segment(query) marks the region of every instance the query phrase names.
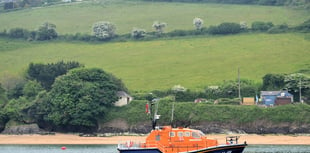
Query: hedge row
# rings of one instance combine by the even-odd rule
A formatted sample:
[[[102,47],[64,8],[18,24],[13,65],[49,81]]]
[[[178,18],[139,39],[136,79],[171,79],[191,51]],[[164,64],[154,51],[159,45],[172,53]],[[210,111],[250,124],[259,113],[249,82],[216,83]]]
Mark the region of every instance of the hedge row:
[[[0,32],[0,36],[12,38],[16,39],[37,40],[46,40],[55,39],[69,41],[86,41],[90,42],[99,41],[118,41],[141,40],[151,40],[166,37],[180,37],[184,36],[205,35],[220,35],[235,34],[245,32],[257,32],[278,33],[282,33],[291,31],[306,32],[310,32],[310,19],[295,27],[289,28],[287,24],[275,25],[271,22],[267,22],[257,21],[252,23],[250,28],[244,23],[237,23],[225,22],[221,24],[216,26],[204,27],[200,29],[196,30],[175,30],[170,32],[164,33],[148,32],[138,37],[133,36],[130,34],[116,35],[112,38],[106,39],[99,39],[92,35],[84,33],[69,34],[63,35],[57,35],[56,29],[53,31],[42,30],[40,31],[30,31],[26,29],[20,28],[13,28],[8,31],[4,30],[5,31]]]

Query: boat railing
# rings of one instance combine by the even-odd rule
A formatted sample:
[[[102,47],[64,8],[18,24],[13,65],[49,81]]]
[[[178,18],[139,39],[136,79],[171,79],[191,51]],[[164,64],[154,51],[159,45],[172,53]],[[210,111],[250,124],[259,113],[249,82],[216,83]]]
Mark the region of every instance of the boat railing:
[[[162,146],[154,141],[154,142],[146,144],[145,142],[136,141],[132,140],[127,140],[129,141],[120,141],[118,144],[118,148],[124,149],[129,148],[127,149],[132,148],[157,148],[162,147]]]
[[[238,139],[239,141],[240,136],[227,136],[226,139],[226,144],[238,144]]]
[[[145,143],[145,142],[136,141],[132,140],[127,140],[129,141],[120,141],[118,144],[118,148],[121,149],[134,149],[151,148],[157,148],[162,151],[165,150],[166,147],[157,141]]]
[[[118,148],[120,149],[124,149],[129,148],[127,149],[136,148],[141,148],[141,144],[143,144],[139,141],[135,141],[130,140],[126,141],[120,141],[118,144]]]

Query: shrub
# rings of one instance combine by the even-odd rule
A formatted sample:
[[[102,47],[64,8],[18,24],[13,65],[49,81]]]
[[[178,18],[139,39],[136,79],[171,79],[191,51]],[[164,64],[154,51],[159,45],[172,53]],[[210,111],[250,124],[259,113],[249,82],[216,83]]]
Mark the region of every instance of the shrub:
[[[46,90],[50,90],[56,78],[57,77],[65,74],[70,70],[76,68],[83,67],[83,65],[77,62],[73,61],[68,62],[60,61],[56,63],[43,64],[39,63],[30,63],[28,68],[26,71],[26,72],[28,79],[38,81]]]
[[[310,30],[310,19],[307,20],[303,23],[296,27],[295,29],[300,31],[309,32]]]
[[[0,36],[7,36],[7,30],[5,28],[4,30],[0,32]]]
[[[156,31],[158,35],[161,35],[163,33],[164,29],[167,25],[167,23],[163,22],[161,22],[155,21],[152,26]]]
[[[73,38],[76,40],[85,41],[90,41],[91,40],[93,36],[92,36],[88,34],[76,33]]]
[[[169,36],[174,37],[179,36],[183,36],[190,35],[190,31],[182,30],[176,30],[172,31],[166,34]]]
[[[240,105],[240,100],[237,98],[229,99],[231,98],[221,98],[217,100],[218,102],[218,104],[223,105]]]
[[[6,92],[4,88],[2,86],[0,82],[0,109],[6,104],[8,100],[6,94],[5,95]]]
[[[0,132],[2,132],[4,130],[5,126],[8,121],[8,118],[4,111],[0,109]]]
[[[147,32],[143,29],[134,28],[131,33],[131,37],[132,37],[136,39],[142,38],[145,37],[146,33]]]
[[[12,1],[10,2],[8,2],[4,3],[4,7],[3,5],[4,9],[5,10],[13,9],[19,6],[16,5],[18,4]]]
[[[240,28],[245,31],[246,30],[248,29],[248,26],[246,22],[245,21],[241,21],[243,22],[240,22]]]
[[[286,24],[281,24],[283,25],[278,25],[273,27],[268,30],[268,33],[273,33],[271,34],[278,33],[283,33],[288,31],[288,25]]]
[[[218,26],[210,26],[208,30],[210,34],[231,34],[240,33],[241,31],[241,29],[240,24],[234,23],[230,23],[226,22],[224,23],[223,23]]]
[[[270,28],[274,26],[272,22],[264,22],[260,21],[256,21],[254,22],[253,22],[251,26],[252,28],[252,30],[257,31],[266,31],[270,29]]]
[[[12,28],[14,29],[10,29],[9,33],[9,37],[14,38],[28,38],[30,33],[28,30],[21,28]]]
[[[101,22],[97,22],[93,24],[93,28],[92,28],[94,36],[102,40],[107,39],[109,39],[115,36],[115,32],[116,28],[114,24],[110,22],[106,21],[99,21]]]
[[[49,40],[57,38],[58,35],[56,31],[56,25],[55,25],[51,23],[46,22],[40,26],[36,33],[36,38],[34,39],[39,40]]]
[[[203,20],[199,18],[197,18],[197,17],[193,19],[193,23],[196,29],[196,30],[200,30],[201,29],[203,24]]]

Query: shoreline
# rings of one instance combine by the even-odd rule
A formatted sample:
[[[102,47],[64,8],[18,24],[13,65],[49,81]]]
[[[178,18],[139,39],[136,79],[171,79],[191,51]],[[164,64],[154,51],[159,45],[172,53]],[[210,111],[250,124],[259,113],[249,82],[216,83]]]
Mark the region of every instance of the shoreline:
[[[75,144],[80,145],[84,144],[89,145],[93,144],[95,145],[104,144],[117,145],[119,142],[128,140],[144,142],[146,136],[123,136],[101,137],[81,137],[77,135],[71,134],[67,134],[57,133],[54,135],[40,135],[36,134],[30,135],[6,135],[0,134],[0,144],[25,145],[45,144],[58,145],[70,144],[75,145]],[[310,145],[310,135],[268,135],[246,134],[234,134],[240,136],[239,143],[244,143],[245,140],[248,145],[306,145]],[[220,144],[225,144],[225,140],[226,136],[232,136],[234,135],[218,134],[211,134],[206,136],[210,139],[217,139]]]

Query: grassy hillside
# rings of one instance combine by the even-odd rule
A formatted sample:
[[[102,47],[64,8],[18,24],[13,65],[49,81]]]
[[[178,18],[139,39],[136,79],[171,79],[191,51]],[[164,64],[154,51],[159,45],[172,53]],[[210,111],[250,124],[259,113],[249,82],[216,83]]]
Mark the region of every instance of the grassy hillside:
[[[246,21],[249,25],[254,21],[270,21],[276,24],[286,23],[289,25],[297,25],[310,18],[309,12],[302,10],[296,10],[283,7],[260,6],[246,5],[205,4],[193,3],[176,3],[158,2],[154,3],[150,2],[118,0],[100,0],[102,1],[76,3],[29,9],[5,13],[0,13],[0,30],[9,29],[20,27],[32,30],[38,28],[38,26],[47,21],[54,23],[57,27],[57,31],[61,34],[75,33],[79,32],[84,33],[91,33],[91,28],[93,23],[99,21],[111,21],[116,25],[118,34],[130,33],[133,27],[141,28],[145,29],[149,32],[153,30],[151,26],[156,20],[168,23],[167,31],[171,31],[177,29],[193,29],[192,21],[194,17],[201,17],[204,21],[205,26],[221,24],[223,22],[235,22]]]
[[[0,39],[0,81],[12,76],[20,75],[27,67],[30,62],[40,62],[45,63],[56,62],[62,60],[74,60],[84,64],[88,67],[98,67],[112,73],[123,80],[127,86],[132,91],[148,91],[156,89],[166,89],[178,84],[191,89],[202,89],[207,85],[213,85],[224,80],[232,80],[237,78],[237,70],[239,66],[241,70],[241,77],[258,81],[267,73],[292,73],[310,65],[310,43],[308,34],[303,34],[289,33],[287,34],[251,34],[208,37],[198,37],[194,38],[188,37],[171,40],[161,40],[142,42],[123,42],[100,44],[75,43],[63,42],[27,42],[12,40]]]

